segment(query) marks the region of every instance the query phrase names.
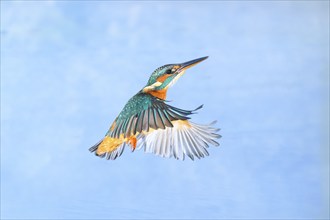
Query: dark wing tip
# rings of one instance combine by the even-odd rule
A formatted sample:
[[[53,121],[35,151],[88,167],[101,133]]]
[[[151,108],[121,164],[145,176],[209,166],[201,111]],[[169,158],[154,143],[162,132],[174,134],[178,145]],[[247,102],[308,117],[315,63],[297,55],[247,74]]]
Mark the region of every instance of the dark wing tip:
[[[203,104],[201,105],[194,110],[192,111],[196,111],[202,108],[203,108]]]
[[[103,140],[102,138],[100,141],[91,147],[89,149],[90,152],[92,152],[96,151],[98,147],[101,143]]]

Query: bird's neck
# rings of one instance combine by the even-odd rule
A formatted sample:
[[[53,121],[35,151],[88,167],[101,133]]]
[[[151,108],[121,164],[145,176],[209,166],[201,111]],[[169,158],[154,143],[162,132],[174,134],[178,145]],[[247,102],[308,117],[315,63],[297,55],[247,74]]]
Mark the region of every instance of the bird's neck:
[[[151,90],[146,93],[148,93],[155,97],[159,98],[160,99],[165,100],[166,98],[167,93],[167,89],[163,89],[161,90]]]

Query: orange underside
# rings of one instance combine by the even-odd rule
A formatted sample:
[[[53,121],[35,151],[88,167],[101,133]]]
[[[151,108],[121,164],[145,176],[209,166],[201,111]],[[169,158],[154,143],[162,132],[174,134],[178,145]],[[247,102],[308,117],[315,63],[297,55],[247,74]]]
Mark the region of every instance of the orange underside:
[[[164,89],[160,90],[154,90],[148,91],[148,93],[160,99],[161,99],[165,100],[166,98],[167,93],[167,89]]]
[[[125,142],[131,145],[133,151],[135,150],[137,143],[137,141],[136,136],[132,136],[128,138],[124,138],[123,134],[122,136],[121,134],[119,138],[114,138],[107,136],[106,136],[98,147],[97,151],[95,152],[99,155],[116,150],[119,146]]]

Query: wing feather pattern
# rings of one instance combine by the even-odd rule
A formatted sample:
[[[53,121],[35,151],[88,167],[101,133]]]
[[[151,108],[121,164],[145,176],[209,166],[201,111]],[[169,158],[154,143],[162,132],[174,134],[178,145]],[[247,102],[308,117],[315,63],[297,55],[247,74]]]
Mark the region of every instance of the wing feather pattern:
[[[151,128],[155,130],[160,129],[164,129],[168,127],[173,127],[172,122],[178,120],[186,120],[190,119],[189,115],[194,114],[194,112],[202,107],[202,105],[194,110],[185,110],[169,105],[163,100],[150,96],[149,99],[149,104],[144,106],[143,108],[140,106],[144,104],[140,102],[136,102],[134,109],[141,109],[140,111],[132,114],[128,114],[125,106],[123,110],[125,116],[117,118],[112,129],[108,131],[107,135],[114,138],[119,138],[122,134],[124,137],[128,137],[132,135],[136,135],[137,133],[148,132]]]
[[[173,157],[179,160],[184,160],[186,155],[193,160],[197,157],[199,159],[209,155],[207,148],[211,145],[217,146],[220,144],[215,140],[221,137],[221,135],[214,133],[220,130],[212,127],[213,123],[206,125],[201,125],[186,121],[184,123],[180,123],[183,121],[173,121],[173,127],[167,127],[164,129],[159,129],[145,134],[143,133],[138,135],[138,144],[140,147],[144,147],[144,151],[147,153],[153,153],[160,156],[168,158]]]

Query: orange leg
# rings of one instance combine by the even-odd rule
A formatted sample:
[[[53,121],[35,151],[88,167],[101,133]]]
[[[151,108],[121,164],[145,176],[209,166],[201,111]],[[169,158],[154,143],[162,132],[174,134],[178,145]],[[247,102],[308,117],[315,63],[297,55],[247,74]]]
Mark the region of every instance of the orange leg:
[[[137,144],[137,139],[133,136],[132,136],[128,139],[128,143],[131,145],[132,149],[132,153],[135,149]]]

